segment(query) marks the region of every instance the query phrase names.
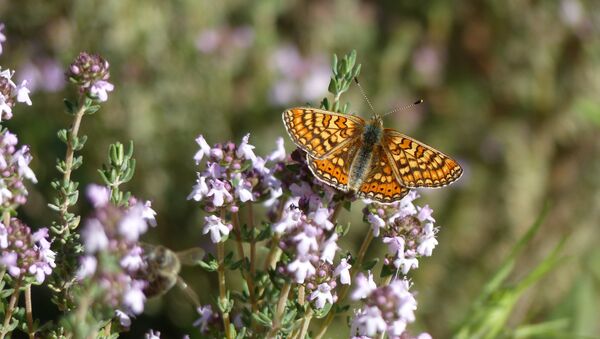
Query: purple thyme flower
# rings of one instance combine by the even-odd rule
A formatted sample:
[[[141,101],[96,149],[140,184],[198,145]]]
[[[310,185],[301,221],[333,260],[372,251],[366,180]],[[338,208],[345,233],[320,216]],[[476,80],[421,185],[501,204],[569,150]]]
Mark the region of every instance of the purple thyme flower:
[[[109,187],[93,184],[87,186],[86,193],[87,197],[95,208],[102,207],[106,205],[110,202],[110,191]]]
[[[334,272],[334,276],[339,276],[340,278],[340,283],[350,285],[351,283],[350,268],[353,266],[348,263],[346,258],[342,258],[339,264],[336,268]]]
[[[411,191],[407,196],[398,202],[390,205],[371,204],[364,209],[365,218],[373,228],[373,235],[378,236],[382,232],[382,241],[389,249],[383,264],[392,266],[398,271],[405,275],[411,270],[419,267],[418,258],[422,256],[430,256],[438,242],[435,237],[437,229],[434,225],[435,220],[432,216],[433,210],[428,206],[415,206],[413,202],[419,196],[415,191]]]
[[[373,289],[367,293],[359,286],[361,298],[365,304],[363,308],[355,314],[352,324],[351,334],[354,335],[374,336],[385,332],[391,337],[398,337],[404,333],[408,323],[414,322],[415,318],[414,312],[418,306],[415,298],[409,290],[409,283],[405,280],[394,280],[388,285]]]
[[[0,55],[1,55],[3,51],[3,47],[2,44],[6,41],[6,37],[4,33],[5,25],[4,23],[0,23]]]
[[[90,186],[87,190],[88,195],[93,202],[95,209],[91,216],[85,221],[81,234],[86,255],[80,258],[80,265],[76,275],[79,280],[86,280],[101,288],[103,293],[98,294],[98,303],[119,309],[129,315],[139,314],[143,311],[145,300],[144,290],[149,283],[142,279],[146,265],[143,259],[143,251],[138,242],[139,237],[147,230],[148,224],[154,221],[154,211],[149,207],[149,203],[142,204],[134,198],[130,199],[129,206],[115,206],[109,202],[107,190],[99,186]]]
[[[161,335],[159,331],[150,330],[149,332],[145,334],[144,338],[147,339],[160,339],[160,335]]]
[[[251,46],[254,40],[254,32],[252,28],[248,26],[230,27],[226,27],[222,27],[207,29],[201,32],[196,40],[195,47],[201,52],[205,54],[211,54],[217,52],[221,54],[229,55],[235,50],[246,49]]]
[[[55,254],[50,248],[51,243],[47,240],[48,236],[48,230],[43,228],[32,234],[31,229],[17,218],[12,218],[9,225],[0,224],[0,264],[6,267],[9,274],[15,278],[24,278],[31,277],[40,285],[56,266],[55,261]]]
[[[203,234],[206,234],[210,232],[211,241],[214,243],[218,243],[226,240],[229,233],[232,228],[232,225],[224,224],[222,220],[218,217],[214,215],[210,215],[205,217],[205,223],[204,227]]]
[[[54,59],[48,58],[41,58],[43,59],[33,62],[26,62],[17,72],[19,82],[27,81],[28,87],[31,92],[39,90],[46,92],[56,92],[62,90],[66,84],[65,80],[64,71],[60,63]]]
[[[28,192],[24,184],[25,179],[36,184],[37,181],[36,176],[29,166],[32,159],[28,146],[17,147],[18,141],[16,136],[5,129],[0,135],[0,208],[13,210],[27,201]]]
[[[323,96],[326,92],[330,80],[331,72],[327,59],[322,55],[307,57],[301,56],[296,46],[290,45],[286,45],[278,48],[272,56],[270,64],[278,79],[272,88],[269,96],[271,101],[278,105],[283,105],[295,101],[313,101]]]
[[[312,292],[309,297],[309,300],[314,302],[317,309],[322,309],[326,303],[334,304],[333,297],[331,292],[332,288],[329,283],[321,283],[317,288],[317,289]]]
[[[14,73],[8,69],[0,71],[0,121],[7,120],[12,118],[12,109],[16,102],[26,103],[28,105],[33,105],[29,97],[29,91],[26,80],[21,83],[21,85],[16,85],[12,80]]]
[[[200,149],[194,156],[195,163],[203,168],[198,174],[197,181],[187,199],[199,202],[205,211],[212,213],[219,209],[225,208],[234,211],[238,209],[237,205],[251,201],[262,201],[266,199],[276,199],[282,194],[280,182],[274,175],[275,159],[267,160],[254,154],[255,147],[249,143],[249,134],[244,136],[239,145],[229,142],[211,147],[201,134],[196,140]],[[207,162],[203,165],[200,164],[205,158]]]
[[[109,63],[99,55],[95,54],[89,54],[86,52],[81,52],[75,60],[70,65],[66,73],[67,79],[78,86],[80,91],[91,98],[102,102],[108,100],[108,93],[114,89],[114,85],[108,82],[110,77],[109,68]]]
[[[222,329],[222,322],[220,318],[220,312],[213,312],[211,305],[197,307],[197,311],[200,316],[193,324],[193,326],[198,328],[201,334],[207,334],[213,330],[217,332]]]
[[[356,300],[366,298],[371,292],[377,288],[377,287],[373,279],[373,274],[369,271],[367,277],[361,272],[356,276],[355,281],[356,286],[354,290],[351,295],[351,299]]]

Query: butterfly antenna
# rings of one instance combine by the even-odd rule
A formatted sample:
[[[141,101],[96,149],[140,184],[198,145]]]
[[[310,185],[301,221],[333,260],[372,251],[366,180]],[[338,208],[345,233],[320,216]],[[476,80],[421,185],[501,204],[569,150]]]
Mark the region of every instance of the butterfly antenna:
[[[415,102],[408,105],[402,106],[395,109],[389,112],[385,113],[382,117],[390,114],[408,109],[420,104],[424,102],[422,101],[424,100],[420,99],[416,101]]]
[[[354,77],[354,80],[358,87],[365,100],[370,108],[373,114],[375,114],[375,111],[372,104],[366,94],[364,90],[360,84],[357,77]]]

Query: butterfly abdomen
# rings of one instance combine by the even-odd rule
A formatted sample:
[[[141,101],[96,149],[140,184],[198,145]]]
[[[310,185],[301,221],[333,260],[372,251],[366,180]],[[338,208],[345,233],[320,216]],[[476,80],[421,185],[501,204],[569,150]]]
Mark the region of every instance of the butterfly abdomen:
[[[361,137],[361,146],[356,155],[350,167],[350,174],[348,184],[349,190],[358,191],[361,185],[371,168],[373,153],[373,148],[380,142],[382,135],[382,129],[381,125],[375,122],[365,126],[364,132]]]

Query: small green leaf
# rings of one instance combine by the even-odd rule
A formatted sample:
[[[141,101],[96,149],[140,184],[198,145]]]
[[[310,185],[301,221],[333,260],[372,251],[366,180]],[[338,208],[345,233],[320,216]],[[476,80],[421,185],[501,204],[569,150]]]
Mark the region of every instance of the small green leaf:
[[[326,303],[322,309],[315,309],[314,312],[314,317],[318,319],[320,319],[324,318],[328,314],[332,307],[332,304],[328,303]]]
[[[95,113],[100,109],[100,105],[92,105],[88,107],[87,107],[85,111],[85,114],[91,115]]]
[[[75,114],[76,109],[74,104],[70,101],[67,99],[65,99],[63,100],[65,107],[67,113],[72,115]]]
[[[369,270],[371,269],[378,263],[379,259],[377,258],[374,259],[363,263],[362,268],[365,270]]]

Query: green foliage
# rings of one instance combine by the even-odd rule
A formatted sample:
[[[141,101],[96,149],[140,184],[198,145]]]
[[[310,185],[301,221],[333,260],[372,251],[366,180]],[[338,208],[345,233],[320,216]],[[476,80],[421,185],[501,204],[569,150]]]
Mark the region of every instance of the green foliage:
[[[98,170],[105,184],[110,188],[111,194],[111,201],[118,206],[127,206],[131,193],[129,192],[123,192],[119,190],[120,185],[129,182],[132,178],[135,172],[135,160],[133,157],[133,141],[130,142],[126,152],[122,144],[118,142],[110,145],[108,152],[108,164],[104,164],[102,169]]]
[[[515,267],[518,257],[523,251],[526,245],[531,243],[531,240],[545,220],[548,209],[547,205],[536,221],[527,231],[513,248],[511,252],[494,276],[488,281],[463,322],[458,328],[454,337],[458,339],[467,338],[496,338],[501,335],[512,337],[523,337],[527,335],[543,335],[548,336],[559,330],[565,330],[569,320],[565,318],[533,325],[523,325],[512,333],[506,328],[506,324],[517,302],[526,290],[538,281],[558,264],[561,259],[559,256],[566,239],[562,240],[551,252],[548,256],[520,281],[508,286],[506,280]]]

